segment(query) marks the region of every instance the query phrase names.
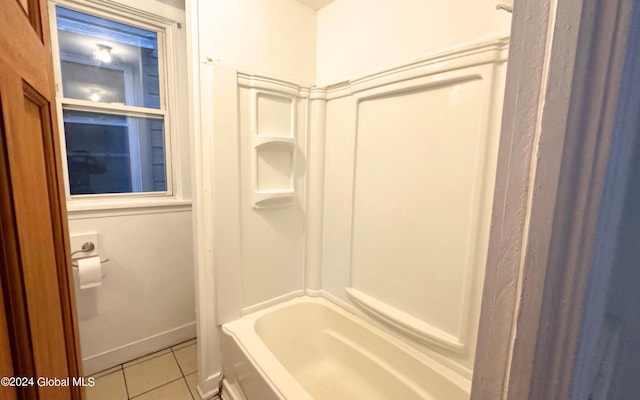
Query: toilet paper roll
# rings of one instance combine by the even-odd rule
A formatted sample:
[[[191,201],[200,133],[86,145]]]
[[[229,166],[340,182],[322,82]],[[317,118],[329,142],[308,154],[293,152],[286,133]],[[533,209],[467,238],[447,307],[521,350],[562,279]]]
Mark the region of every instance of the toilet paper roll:
[[[78,259],[78,272],[80,287],[80,289],[86,289],[96,287],[101,285],[101,266],[100,259],[97,255],[93,257],[89,257]]]

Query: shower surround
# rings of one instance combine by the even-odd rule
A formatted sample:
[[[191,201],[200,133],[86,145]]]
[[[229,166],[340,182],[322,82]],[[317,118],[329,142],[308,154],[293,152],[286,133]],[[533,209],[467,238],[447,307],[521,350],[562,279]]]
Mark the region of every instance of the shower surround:
[[[325,88],[308,88],[266,76],[233,71],[221,66],[218,76],[230,79],[224,86],[237,93],[237,161],[240,173],[237,185],[220,188],[223,197],[237,196],[237,215],[222,208],[215,227],[238,239],[238,246],[220,249],[220,256],[241,259],[240,268],[222,268],[217,293],[226,302],[218,302],[218,315],[222,324],[304,295],[325,297],[428,356],[469,383],[471,377],[488,240],[506,58],[507,39],[498,39],[451,49],[409,64]],[[273,366],[257,366],[267,372]]]
[[[200,337],[206,336],[201,352],[202,393],[212,393],[224,374],[225,396],[256,398],[255,385],[259,380],[274,398],[292,398],[287,387],[299,385],[309,398],[323,398],[317,392],[305,386],[279,356],[265,338],[272,336],[268,328],[245,328],[240,335],[233,326],[251,326],[263,315],[277,314],[285,302],[318,302],[347,312],[372,337],[390,338],[389,346],[409,349],[421,361],[410,369],[433,377],[444,387],[414,390],[416,398],[446,399],[447,387],[466,399],[472,375],[491,213],[508,45],[508,21],[494,17],[495,7],[482,8],[487,20],[472,19],[463,35],[458,25],[438,42],[433,37],[411,36],[405,31],[382,30],[391,36],[377,42],[362,39],[362,46],[355,46],[349,32],[376,37],[376,15],[347,24],[337,24],[359,0],[339,0],[316,12],[292,1],[278,1],[278,11],[261,10],[273,18],[270,27],[248,24],[241,40],[252,38],[254,53],[214,46],[224,28],[212,26],[199,50],[205,62],[198,66],[201,108],[208,103],[211,111],[199,115],[200,136],[196,138],[196,170],[203,174],[195,180],[206,187],[198,193],[198,218]],[[397,19],[417,28],[415,14],[427,10],[424,2],[408,1],[410,7],[401,11],[384,2],[367,10],[379,16],[393,9]],[[233,6],[207,5],[205,15],[226,16],[228,26],[243,14]],[[374,359],[387,350],[344,351],[356,358],[337,360],[337,364]],[[316,69],[301,63],[308,44],[316,47]],[[306,329],[303,318],[289,318],[285,324],[292,334]],[[240,354],[250,368],[239,373],[233,361]],[[287,53],[292,59],[265,56],[263,63],[252,56]],[[401,372],[395,372],[399,383],[412,380]],[[214,285],[215,297],[202,295]],[[310,353],[320,344],[308,343]],[[317,385],[333,385],[321,378]],[[375,362],[362,368],[376,370]],[[319,331],[336,331],[329,325]],[[268,371],[280,371],[277,378]]]

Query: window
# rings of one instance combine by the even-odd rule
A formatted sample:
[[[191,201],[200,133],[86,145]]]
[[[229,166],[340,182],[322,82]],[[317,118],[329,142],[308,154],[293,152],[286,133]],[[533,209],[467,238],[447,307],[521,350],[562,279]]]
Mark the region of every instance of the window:
[[[168,123],[169,117],[165,92],[164,43],[166,32],[161,24],[153,25],[106,14],[75,10],[57,4],[52,10],[55,14],[56,30],[53,36],[57,43],[59,59],[57,94],[64,128],[64,147],[66,151],[68,190],[72,197],[114,194],[155,195],[171,195],[171,183]]]

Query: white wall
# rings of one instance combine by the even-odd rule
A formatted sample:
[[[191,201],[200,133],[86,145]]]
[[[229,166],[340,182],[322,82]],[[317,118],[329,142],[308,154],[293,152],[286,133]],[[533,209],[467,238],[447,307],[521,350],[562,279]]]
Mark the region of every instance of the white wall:
[[[112,202],[103,202],[99,205],[89,202],[68,202],[70,235],[88,232],[97,232],[99,236],[100,257],[110,259],[109,263],[104,264],[102,285],[98,288],[79,290],[76,276],[76,294],[84,372],[88,374],[160,349],[195,336],[195,292],[191,208],[191,167],[187,80],[186,32],[183,28],[176,30],[175,56],[177,108],[172,110],[175,130],[173,144],[176,167],[175,195],[160,205],[142,208],[140,202],[130,201],[116,205]],[[181,23],[183,27],[185,22],[184,0],[141,0],[134,7]],[[130,8],[130,2],[123,0],[115,1]],[[147,206],[153,199],[144,202]]]
[[[234,67],[242,71],[264,74],[290,80],[309,85],[315,81],[316,11],[293,0],[223,0],[219,1],[199,1],[199,8],[201,32],[200,36],[201,56],[207,56],[220,63]]]
[[[337,0],[318,11],[316,71],[319,86],[335,83],[405,63],[419,57],[467,42],[509,35],[511,15],[495,9],[496,0],[480,0],[470,1],[456,0],[448,1],[426,0],[375,0]]]
[[[69,224],[71,234],[90,232],[98,232],[101,258],[111,260],[103,265],[103,277],[101,287],[80,290],[76,271],[76,295],[82,354],[86,375],[169,346],[195,336],[195,308],[191,216],[190,208],[186,210],[156,213],[138,213],[87,218],[71,216]]]

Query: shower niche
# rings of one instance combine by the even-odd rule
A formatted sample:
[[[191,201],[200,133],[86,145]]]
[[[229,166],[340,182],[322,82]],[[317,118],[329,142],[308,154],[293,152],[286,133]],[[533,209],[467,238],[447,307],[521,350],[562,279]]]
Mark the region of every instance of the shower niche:
[[[294,172],[296,147],[295,130],[296,124],[295,117],[296,97],[260,90],[252,89],[253,116],[252,131],[253,161],[252,165],[253,177],[252,203],[254,208],[274,208],[290,206],[294,203],[295,197]]]

